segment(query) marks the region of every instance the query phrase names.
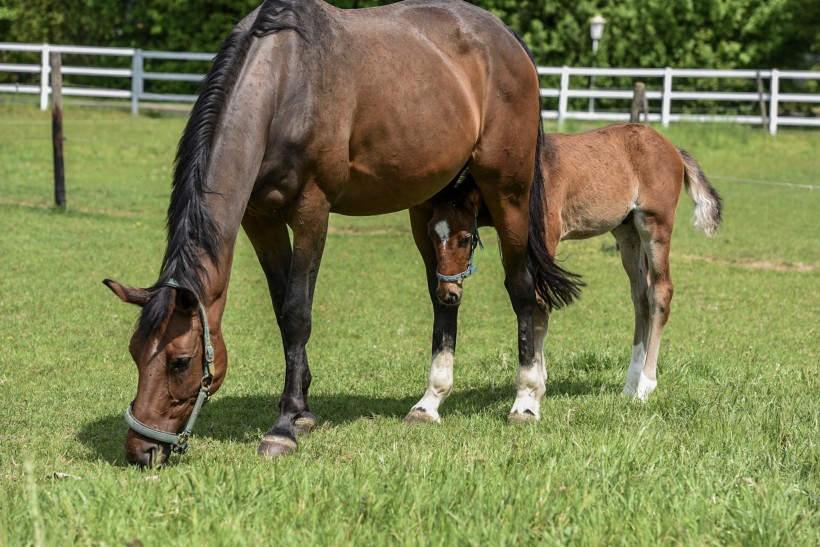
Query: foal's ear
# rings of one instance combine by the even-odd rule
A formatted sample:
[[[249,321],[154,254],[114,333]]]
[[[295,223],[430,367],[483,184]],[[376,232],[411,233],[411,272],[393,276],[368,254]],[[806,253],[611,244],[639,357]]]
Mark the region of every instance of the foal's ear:
[[[141,307],[148,303],[151,298],[151,292],[145,289],[126,286],[110,279],[106,279],[102,282],[124,302],[137,305]]]
[[[467,200],[470,204],[476,214],[479,212],[481,207],[483,203],[482,197],[480,193],[477,188],[473,188],[469,194]]]
[[[182,287],[175,287],[176,294],[175,299],[175,309],[186,314],[192,314],[198,311],[199,302],[197,296],[189,289]]]

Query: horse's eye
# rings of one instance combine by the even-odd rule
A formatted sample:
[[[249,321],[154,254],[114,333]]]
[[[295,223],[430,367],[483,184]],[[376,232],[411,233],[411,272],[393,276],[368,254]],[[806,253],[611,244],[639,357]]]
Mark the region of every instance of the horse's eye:
[[[466,235],[459,240],[459,247],[464,248],[469,245],[472,239],[472,235]]]
[[[184,357],[179,357],[172,359],[171,364],[172,369],[176,372],[181,372],[188,368],[192,359],[189,355]]]

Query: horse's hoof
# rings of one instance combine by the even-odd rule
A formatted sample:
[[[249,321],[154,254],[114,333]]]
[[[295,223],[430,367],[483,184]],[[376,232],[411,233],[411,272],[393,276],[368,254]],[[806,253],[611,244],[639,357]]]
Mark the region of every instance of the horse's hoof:
[[[317,423],[316,416],[309,412],[303,412],[293,423],[293,430],[295,435],[303,435],[311,432],[315,427]]]
[[[297,449],[297,443],[293,440],[287,437],[277,436],[264,436],[261,441],[258,450],[258,455],[271,459],[283,456],[293,455]]]
[[[404,417],[403,422],[406,424],[421,424],[438,423],[440,420],[428,413],[422,409],[414,408]]]
[[[527,410],[522,413],[516,411],[508,415],[508,424],[523,424],[535,422],[538,418],[534,414]]]

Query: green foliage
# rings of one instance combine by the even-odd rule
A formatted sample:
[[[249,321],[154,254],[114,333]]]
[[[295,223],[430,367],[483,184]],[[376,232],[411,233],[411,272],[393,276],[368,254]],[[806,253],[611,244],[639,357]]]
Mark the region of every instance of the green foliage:
[[[820,52],[820,2],[812,0],[482,0],[474,3],[494,13],[523,35],[540,64],[553,65],[641,67],[654,66],[725,68],[808,68],[817,63]],[[140,2],[129,0],[68,0],[57,5],[53,0],[0,0],[0,34],[10,41],[126,46],[157,50],[214,52],[235,23],[256,6],[258,0],[201,0],[190,2],[167,0]],[[602,13],[608,22],[597,58],[593,59],[588,23],[594,13]],[[385,0],[336,0],[331,3],[343,8],[360,8],[393,3]]]

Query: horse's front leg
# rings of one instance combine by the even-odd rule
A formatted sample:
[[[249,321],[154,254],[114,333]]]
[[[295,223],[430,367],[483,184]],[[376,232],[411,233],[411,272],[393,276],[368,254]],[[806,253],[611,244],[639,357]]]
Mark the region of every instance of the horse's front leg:
[[[329,213],[329,204],[318,188],[309,184],[302,192],[288,218],[293,234],[293,251],[284,295],[278,317],[283,342],[286,364],[285,385],[279,404],[279,415],[274,425],[263,437],[258,450],[260,455],[270,457],[292,454],[298,449],[295,435],[305,428],[299,419],[312,420],[315,424],[315,419],[308,409],[307,394],[311,378],[306,350],[312,327],[311,313],[314,291],[327,234]]]
[[[443,305],[436,294],[438,284],[438,280],[435,274],[437,266],[435,248],[429,238],[427,227],[431,212],[424,206],[410,208],[411,227],[414,239],[425,265],[428,288],[434,311],[434,319],[432,339],[432,355],[427,387],[424,395],[405,417],[403,422],[412,424],[436,422],[440,421],[438,409],[442,402],[449,396],[453,382],[453,368],[456,344],[458,305]]]
[[[288,287],[289,271],[292,258],[292,250],[286,223],[280,214],[270,216],[255,214],[249,211],[243,220],[243,227],[256,252],[257,257],[265,275],[280,333],[284,326],[282,320],[282,312]],[[316,417],[310,412],[307,402],[307,397],[311,379],[309,369],[305,366],[302,385],[305,410],[294,420],[294,433],[298,435],[310,432],[316,426]]]

